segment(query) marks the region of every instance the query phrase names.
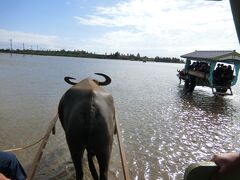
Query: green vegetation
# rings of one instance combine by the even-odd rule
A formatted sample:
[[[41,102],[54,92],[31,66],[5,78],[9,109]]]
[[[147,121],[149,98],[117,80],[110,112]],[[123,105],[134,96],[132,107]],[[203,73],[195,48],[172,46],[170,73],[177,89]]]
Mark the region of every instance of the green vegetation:
[[[0,49],[0,53],[6,53],[25,54],[38,55],[55,56],[59,56],[76,57],[91,58],[106,59],[110,59],[129,60],[134,61],[153,62],[160,62],[179,63],[183,63],[183,60],[179,59],[180,58],[161,57],[150,58],[146,56],[141,57],[139,53],[135,56],[134,54],[121,54],[118,52],[111,54],[98,54],[81,50],[82,51],[76,50],[72,51],[60,50],[32,50],[28,49],[24,50],[16,49],[17,50],[4,49]]]

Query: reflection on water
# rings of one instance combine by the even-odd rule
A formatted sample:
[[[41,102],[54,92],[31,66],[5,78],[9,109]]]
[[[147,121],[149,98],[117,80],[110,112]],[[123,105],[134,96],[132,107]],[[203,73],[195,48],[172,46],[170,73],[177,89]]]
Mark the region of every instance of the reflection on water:
[[[80,79],[88,76],[99,78],[94,76],[95,71],[108,74],[113,80],[112,84],[104,88],[112,93],[117,107],[129,167],[132,179],[182,179],[185,168],[192,162],[209,160],[213,153],[239,150],[240,145],[239,116],[239,85],[233,88],[234,96],[224,97],[215,97],[208,88],[197,87],[192,94],[186,94],[178,84],[178,80],[176,76],[176,69],[180,69],[184,65],[178,64],[150,63],[123,61],[117,61],[75,58],[31,56],[23,56],[19,55],[11,57],[3,54],[0,57],[0,131],[0,149],[12,148],[31,143],[43,135],[54,113],[55,108],[62,95],[70,86],[63,81],[63,76],[72,76]],[[74,175],[74,169],[66,143],[64,133],[58,121],[56,135],[51,137],[36,174],[36,179],[72,179]],[[123,179],[116,136],[115,138],[109,174],[111,179]],[[38,146],[16,153],[23,165],[28,170]],[[85,158],[84,160],[87,177],[90,177]]]

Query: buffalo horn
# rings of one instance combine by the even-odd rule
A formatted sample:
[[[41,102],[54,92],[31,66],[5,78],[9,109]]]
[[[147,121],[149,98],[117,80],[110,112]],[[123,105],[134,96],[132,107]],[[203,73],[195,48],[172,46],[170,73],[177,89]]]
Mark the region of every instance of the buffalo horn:
[[[76,85],[77,83],[70,81],[70,79],[75,80],[77,79],[70,77],[66,76],[68,77],[65,77],[64,79],[68,84],[72,85]]]
[[[99,86],[105,86],[111,83],[111,78],[108,76],[102,73],[96,73],[94,74],[102,76],[106,79],[105,80],[104,82],[100,82],[96,80],[93,80],[98,83]]]

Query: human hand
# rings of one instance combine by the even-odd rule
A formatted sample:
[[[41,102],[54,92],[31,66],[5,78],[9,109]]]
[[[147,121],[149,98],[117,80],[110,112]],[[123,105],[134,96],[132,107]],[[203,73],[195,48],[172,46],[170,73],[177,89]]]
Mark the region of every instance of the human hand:
[[[226,175],[231,173],[235,170],[240,168],[240,153],[238,152],[232,152],[230,153],[225,153],[217,154],[212,157],[211,161],[215,162],[216,164],[219,168],[215,176],[215,177],[223,175]]]
[[[1,173],[0,174],[0,180],[11,180],[7,178]]]

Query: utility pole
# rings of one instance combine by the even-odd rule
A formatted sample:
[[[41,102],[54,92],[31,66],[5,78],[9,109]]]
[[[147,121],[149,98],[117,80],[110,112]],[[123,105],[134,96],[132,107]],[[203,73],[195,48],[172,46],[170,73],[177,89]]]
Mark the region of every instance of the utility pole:
[[[22,42],[23,53],[22,53],[24,57],[24,55],[25,51],[24,53],[25,48],[25,44],[23,43]]]
[[[10,39],[10,51],[12,57],[12,39]]]

